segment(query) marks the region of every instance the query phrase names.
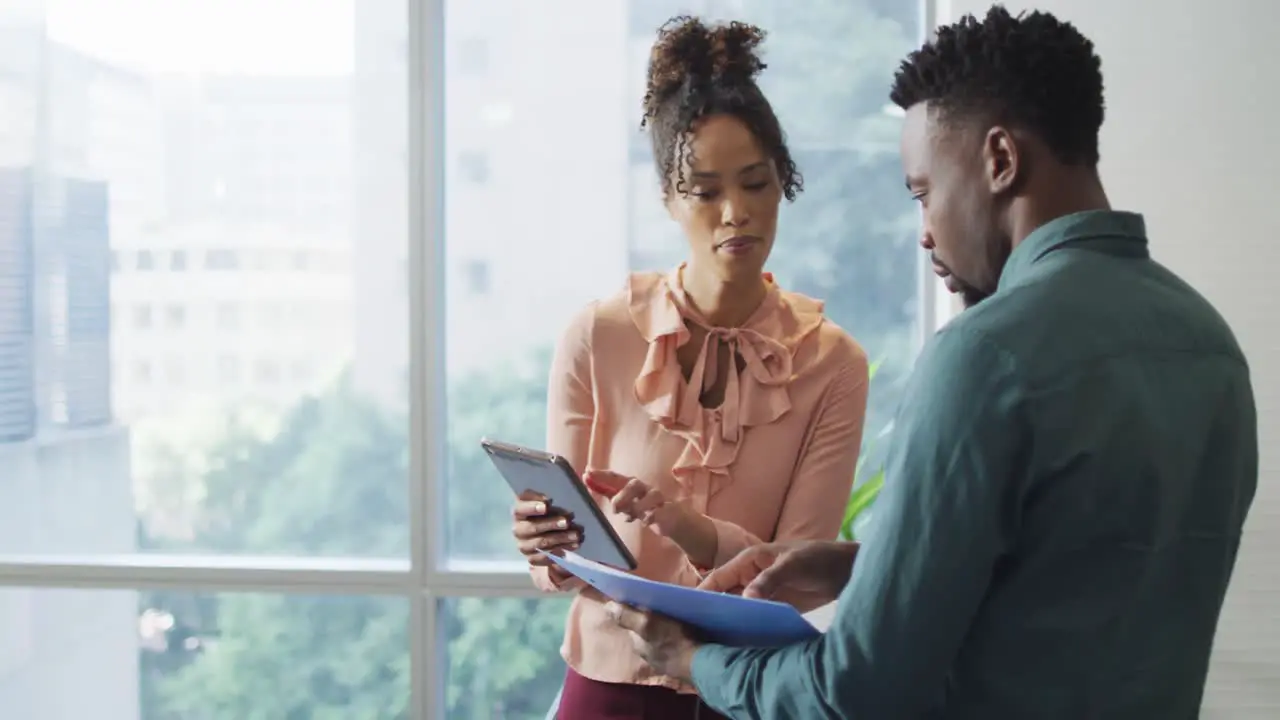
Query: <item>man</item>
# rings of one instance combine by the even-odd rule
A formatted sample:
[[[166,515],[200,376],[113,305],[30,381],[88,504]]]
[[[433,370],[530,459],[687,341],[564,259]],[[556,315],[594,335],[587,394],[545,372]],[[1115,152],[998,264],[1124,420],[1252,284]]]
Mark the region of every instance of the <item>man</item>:
[[[1142,216],[1111,210],[1096,169],[1103,100],[1099,58],[1074,27],[1042,12],[1016,16],[997,6],[982,19],[964,18],[908,57],[895,77],[891,99],[906,110],[901,149],[908,190],[923,206],[925,245],[955,292],[970,286],[986,298],[953,320],[922,350],[899,414],[876,518],[863,545],[828,543],[750,549],[709,576],[705,587],[789,601],[805,609],[840,595],[833,625],[820,640],[774,649],[741,649],[699,643],[677,623],[613,604],[614,620],[632,631],[637,650],[662,672],[690,678],[710,706],[735,718],[1008,718],[1132,720],[1197,717],[1217,620],[1257,481],[1257,447],[1254,401],[1246,362],[1229,329],[1205,299],[1149,257]]]

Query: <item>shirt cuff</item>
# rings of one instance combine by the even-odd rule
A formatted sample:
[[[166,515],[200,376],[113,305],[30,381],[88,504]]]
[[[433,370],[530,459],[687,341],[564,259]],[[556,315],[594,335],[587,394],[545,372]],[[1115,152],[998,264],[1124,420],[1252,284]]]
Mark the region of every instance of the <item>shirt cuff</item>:
[[[691,680],[704,702],[715,708],[724,707],[728,704],[724,692],[729,689],[726,674],[728,660],[731,649],[725,646],[710,644],[706,644],[698,647],[693,656],[691,667]]]

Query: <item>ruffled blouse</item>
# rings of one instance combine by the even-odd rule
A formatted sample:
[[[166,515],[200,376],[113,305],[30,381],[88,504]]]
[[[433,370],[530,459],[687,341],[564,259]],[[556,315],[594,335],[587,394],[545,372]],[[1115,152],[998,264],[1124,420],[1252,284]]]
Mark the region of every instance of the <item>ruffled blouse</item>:
[[[716,528],[716,566],[746,548],[761,542],[835,538],[856,467],[866,400],[867,366],[865,353],[847,333],[823,317],[821,302],[780,289],[767,274],[768,289],[759,307],[740,328],[715,327],[696,310],[685,293],[680,268],[668,273],[642,273],[631,276],[623,290],[584,308],[565,329],[553,356],[548,392],[547,449],[566,458],[580,472],[595,467],[634,476],[701,511]],[[603,682],[661,685],[687,693],[693,689],[674,678],[660,676],[634,654],[629,634],[611,621],[603,610],[603,598],[576,579],[555,583],[543,568],[533,568],[534,581],[546,591],[574,592],[561,654],[578,673]],[[635,573],[657,581],[694,586],[702,573],[672,541],[611,511],[605,498],[597,497],[612,525],[639,562]],[[703,338],[687,381],[676,352],[696,335]],[[717,408],[704,408],[699,398],[723,381],[724,399]],[[734,360],[722,371],[717,358],[726,346]]]
[[[683,265],[666,274],[634,274],[628,282],[628,305],[632,320],[648,344],[643,366],[633,385],[636,399],[655,423],[686,442],[671,472],[682,488],[682,500],[691,501],[699,512],[706,512],[708,500],[732,482],[730,468],[738,455],[745,428],[775,422],[792,408],[788,387],[793,374],[795,352],[800,343],[823,323],[823,303],[803,296],[782,293],[770,273],[763,276],[769,287],[759,307],[741,327],[716,327],[697,311],[682,285]],[[702,349],[686,382],[676,351],[693,339],[686,323],[693,323],[706,331]],[[730,352],[723,402],[716,408],[705,408],[699,398],[717,385],[720,347],[727,346]]]

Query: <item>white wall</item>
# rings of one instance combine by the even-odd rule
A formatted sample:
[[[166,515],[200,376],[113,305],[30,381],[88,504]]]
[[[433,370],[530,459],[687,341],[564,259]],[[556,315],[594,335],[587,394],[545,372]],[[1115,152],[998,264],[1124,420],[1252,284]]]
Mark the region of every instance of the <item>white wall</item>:
[[[1102,135],[1102,174],[1114,206],[1145,213],[1154,256],[1205,293],[1231,323],[1251,363],[1259,409],[1262,464],[1258,492],[1220,629],[1203,718],[1280,718],[1280,486],[1280,290],[1273,278],[1280,269],[1280,218],[1276,195],[1280,148],[1273,131],[1280,113],[1280,73],[1274,61],[1274,28],[1280,25],[1280,3],[1265,0],[1043,0],[1005,3],[1010,10],[1039,8],[1072,22],[1095,43],[1102,59],[1108,112]],[[948,17],[985,12],[991,3],[974,0],[951,0]]]

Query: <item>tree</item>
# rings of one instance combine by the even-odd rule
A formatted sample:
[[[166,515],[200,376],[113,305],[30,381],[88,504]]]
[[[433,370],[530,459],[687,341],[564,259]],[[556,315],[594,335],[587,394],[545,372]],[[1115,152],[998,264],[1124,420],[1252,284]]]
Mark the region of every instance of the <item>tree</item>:
[[[206,720],[404,718],[409,688],[407,603],[400,599],[350,597],[320,598],[274,595],[231,595],[197,600],[170,593],[151,593],[146,603],[178,617],[176,632],[201,639],[204,648],[192,653],[179,646],[149,661],[168,675],[155,683],[151,717]],[[343,382],[324,396],[306,400],[285,417],[274,437],[262,437],[236,426],[210,456],[196,549],[252,554],[406,556],[408,547],[406,423],[355,397]],[[465,598],[445,603],[442,624],[449,645],[449,716],[463,718],[542,718],[558,687],[562,672],[557,655],[566,607],[560,597],[546,601]],[[457,428],[486,424],[494,432],[538,431],[545,404],[541,381],[530,380],[522,387],[493,378],[465,378],[461,388],[490,388],[486,397],[456,393],[467,401],[452,417]],[[450,489],[459,488],[452,507],[484,532],[474,539],[474,548],[511,547],[503,525],[479,518],[484,504],[466,490],[484,484],[503,490],[500,482],[479,481],[487,461],[468,452],[477,437],[458,432],[452,450]]]

